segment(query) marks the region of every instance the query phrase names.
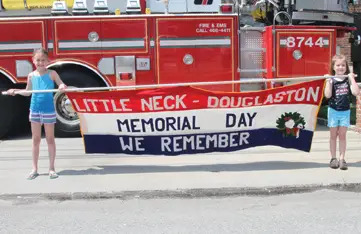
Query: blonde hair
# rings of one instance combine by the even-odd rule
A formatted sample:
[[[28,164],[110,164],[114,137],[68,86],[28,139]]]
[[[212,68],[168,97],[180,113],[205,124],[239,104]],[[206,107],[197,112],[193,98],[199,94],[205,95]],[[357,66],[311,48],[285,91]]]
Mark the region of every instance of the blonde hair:
[[[334,55],[331,62],[330,73],[330,74],[335,75],[334,66],[336,62],[336,61],[341,60],[345,61],[346,65],[346,73],[344,74],[349,74],[350,72],[349,66],[347,61],[346,56],[339,54],[335,54],[337,55]]]
[[[43,48],[36,48],[38,49],[34,49],[33,53],[33,57],[38,54],[41,54],[46,56],[47,58],[48,56],[48,51]]]

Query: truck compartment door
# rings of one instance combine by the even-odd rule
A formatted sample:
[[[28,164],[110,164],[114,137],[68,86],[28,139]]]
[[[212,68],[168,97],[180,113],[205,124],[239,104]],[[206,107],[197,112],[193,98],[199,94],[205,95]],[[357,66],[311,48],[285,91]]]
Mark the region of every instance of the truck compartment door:
[[[235,72],[237,68],[237,43],[235,30],[236,18],[230,16],[224,17],[200,17],[158,18],[156,22],[156,43],[157,59],[156,64],[158,71],[157,77],[159,83],[201,82],[214,81],[230,81],[235,79]],[[233,85],[218,86],[206,86],[205,89],[233,91]]]
[[[102,54],[101,41],[101,36],[100,20],[98,19],[85,18],[74,20],[70,18],[66,19],[56,19],[54,22],[54,55],[70,55],[93,54]]]
[[[328,74],[331,58],[335,51],[334,45],[336,44],[336,37],[334,29],[307,29],[276,29],[276,49],[275,54],[276,62],[276,77],[290,77],[313,76],[318,76]]]

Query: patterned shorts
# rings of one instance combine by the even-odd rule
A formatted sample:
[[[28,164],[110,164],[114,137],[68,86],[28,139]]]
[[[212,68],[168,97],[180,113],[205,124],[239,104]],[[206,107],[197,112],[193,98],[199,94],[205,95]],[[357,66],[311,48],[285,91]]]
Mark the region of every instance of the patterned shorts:
[[[30,111],[29,117],[29,121],[31,122],[45,124],[52,124],[56,123],[56,113],[54,112],[50,113],[46,113],[35,111]]]

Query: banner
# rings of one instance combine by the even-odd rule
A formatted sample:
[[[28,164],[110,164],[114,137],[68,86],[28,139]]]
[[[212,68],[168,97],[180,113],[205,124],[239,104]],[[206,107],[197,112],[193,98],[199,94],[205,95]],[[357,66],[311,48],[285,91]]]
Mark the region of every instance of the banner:
[[[118,91],[84,92],[72,92],[66,93],[79,117],[86,153],[119,153],[139,155],[172,155],[235,151],[252,147],[270,145],[296,149],[310,152],[313,134],[316,126],[317,115],[323,95],[324,80],[317,80],[268,90],[251,92],[212,92],[190,87],[178,87],[136,90]]]

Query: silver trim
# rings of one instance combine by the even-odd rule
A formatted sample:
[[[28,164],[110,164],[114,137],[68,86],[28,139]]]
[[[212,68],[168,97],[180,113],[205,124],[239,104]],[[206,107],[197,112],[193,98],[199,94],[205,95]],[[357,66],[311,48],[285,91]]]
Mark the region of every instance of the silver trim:
[[[16,82],[11,76],[4,72],[5,71],[0,70],[0,74],[1,73],[6,77],[13,83],[15,84]]]
[[[145,47],[145,41],[143,40],[131,40],[129,41],[103,41],[102,44],[103,47]]]
[[[218,46],[231,45],[231,39],[181,39],[167,40],[161,39],[160,42],[160,46],[213,46]]]
[[[267,72],[267,69],[240,69],[239,71],[242,73],[256,73]]]
[[[139,41],[134,40],[131,40],[127,41],[107,41],[87,42],[86,41],[80,42],[73,42],[75,41],[69,42],[60,41],[58,44],[59,48],[62,49],[81,48],[92,48],[109,47],[113,48],[126,47],[145,47],[145,43],[144,40],[137,40]]]
[[[33,50],[35,48],[40,48],[42,47],[42,43],[9,43],[0,43],[0,50],[23,50],[21,49]]]
[[[71,61],[59,61],[57,62],[56,62],[48,66],[48,68],[50,68],[56,66],[60,66],[66,64],[73,64],[85,67],[97,74],[99,77],[100,78],[103,80],[107,87],[111,86],[109,85],[107,80],[105,79],[104,78],[101,73],[98,73],[100,72],[87,65],[82,63]]]
[[[93,48],[97,47],[101,47],[101,42],[97,41],[99,42],[58,42],[58,46],[60,49],[63,48],[89,48],[89,47]]]

